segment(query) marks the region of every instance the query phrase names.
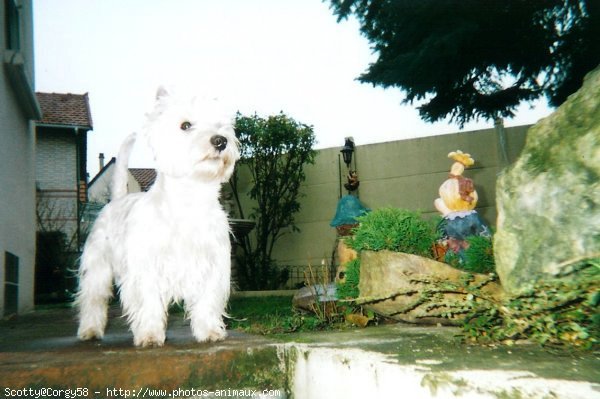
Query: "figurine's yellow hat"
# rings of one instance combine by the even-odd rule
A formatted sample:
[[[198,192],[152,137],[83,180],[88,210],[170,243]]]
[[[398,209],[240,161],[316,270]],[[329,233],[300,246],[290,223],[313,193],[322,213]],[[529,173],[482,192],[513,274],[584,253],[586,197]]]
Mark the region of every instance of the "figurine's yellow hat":
[[[467,153],[463,153],[461,150],[457,150],[449,153],[447,158],[450,158],[457,162],[461,163],[462,164],[466,167],[472,166],[475,162],[471,155]]]

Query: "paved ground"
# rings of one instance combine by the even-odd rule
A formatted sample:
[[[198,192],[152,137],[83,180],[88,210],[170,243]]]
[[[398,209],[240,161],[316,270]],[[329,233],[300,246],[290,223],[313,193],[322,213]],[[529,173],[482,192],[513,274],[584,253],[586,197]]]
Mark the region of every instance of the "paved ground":
[[[90,398],[125,397],[112,395],[107,389],[139,390],[156,387],[172,390],[188,387],[201,388],[210,390],[229,388],[235,386],[272,388],[282,387],[285,383],[276,348],[268,339],[231,331],[228,339],[220,343],[200,344],[195,342],[188,326],[181,314],[170,316],[166,345],[162,348],[142,349],[133,347],[133,339],[118,309],[111,309],[106,335],[102,341],[81,342],[75,337],[77,326],[75,314],[72,309],[53,309],[40,311],[0,322],[0,390],[36,387],[52,387],[56,389],[86,389]]]
[[[62,308],[46,309],[6,320],[0,322],[0,352],[14,351],[25,352],[37,352],[41,350],[70,350],[83,351],[95,349],[106,350],[131,348],[133,344],[133,335],[129,332],[124,318],[120,317],[122,311],[117,307],[111,307],[109,313],[109,319],[105,338],[101,341],[80,342],[76,337],[77,323],[75,310],[70,308]],[[170,315],[166,347],[182,347],[192,345],[197,346],[193,339],[189,327],[181,314]]]
[[[302,396],[298,369],[306,370],[305,377],[313,381],[323,375],[323,364],[329,362],[330,377],[350,384],[357,379],[348,372],[366,364],[366,370],[375,370],[373,381],[390,371],[392,385],[396,375],[407,375],[406,369],[418,377],[415,387],[421,389],[424,381],[434,381],[436,386],[451,373],[461,373],[472,370],[509,375],[515,371],[534,378],[542,386],[549,380],[561,387],[563,381],[579,384],[585,381],[584,389],[593,396],[596,388],[600,399],[600,354],[550,350],[532,345],[509,347],[484,347],[463,345],[454,336],[458,331],[452,328],[415,326],[403,324],[374,327],[354,331],[293,334],[286,336],[285,342],[264,337],[232,332],[226,341],[201,345],[194,341],[188,326],[180,313],[170,317],[166,344],[163,348],[139,349],[132,346],[132,335],[115,307],[111,311],[105,340],[81,343],[75,336],[77,325],[73,309],[53,309],[40,311],[0,322],[0,398],[23,388],[85,389],[89,398],[108,398],[140,396],[149,389],[160,388],[170,390],[162,397],[175,397],[170,392],[179,389],[203,389],[210,390],[249,387],[260,389],[282,390],[295,384],[296,397],[313,397],[315,392]],[[310,381],[302,384],[310,388]]]

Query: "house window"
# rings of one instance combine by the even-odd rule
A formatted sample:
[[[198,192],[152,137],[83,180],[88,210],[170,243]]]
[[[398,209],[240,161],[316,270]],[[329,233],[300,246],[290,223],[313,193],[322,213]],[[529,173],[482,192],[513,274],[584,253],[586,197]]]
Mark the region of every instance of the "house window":
[[[19,257],[9,252],[5,252],[5,272],[4,307],[4,315],[16,314],[18,310],[18,299],[19,265]]]
[[[5,39],[6,41],[5,46],[7,50],[20,51],[20,35],[19,12],[18,6],[16,5],[15,0],[4,0],[5,6],[5,19],[4,23],[5,29]]]

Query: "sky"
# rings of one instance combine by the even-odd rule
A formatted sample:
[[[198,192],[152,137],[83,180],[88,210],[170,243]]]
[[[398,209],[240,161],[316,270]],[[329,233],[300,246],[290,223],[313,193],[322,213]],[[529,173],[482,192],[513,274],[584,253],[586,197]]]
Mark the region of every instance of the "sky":
[[[184,88],[207,97],[224,99],[244,115],[257,114],[264,117],[282,112],[299,122],[313,126],[319,148],[342,147],[346,136],[352,136],[357,145],[398,140],[493,127],[493,122],[484,120],[467,124],[462,129],[448,122],[426,123],[420,119],[416,105],[402,105],[403,93],[397,89],[383,89],[355,80],[376,58],[367,39],[360,34],[358,21],[351,19],[338,23],[327,2],[317,0],[34,0],[35,85],[38,92],[89,94],[94,129],[88,135],[88,170],[91,180],[98,171],[98,153],[104,153],[107,160],[116,155],[121,142],[129,133],[139,130],[152,107],[157,87]],[[544,100],[520,106],[514,119],[505,120],[505,127],[533,123],[552,112]],[[130,162],[130,167],[154,167],[149,149],[140,144],[135,149]]]

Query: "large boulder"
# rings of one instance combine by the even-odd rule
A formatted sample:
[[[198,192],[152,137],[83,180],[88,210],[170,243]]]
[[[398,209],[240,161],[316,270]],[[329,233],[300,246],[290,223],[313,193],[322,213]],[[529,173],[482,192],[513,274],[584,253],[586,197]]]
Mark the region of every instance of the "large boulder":
[[[577,278],[577,273],[571,273],[576,266],[587,259],[600,257],[600,67],[586,76],[583,86],[552,114],[528,130],[526,144],[518,161],[498,179],[496,196],[498,213],[497,230],[494,241],[497,272],[506,291],[514,294],[521,293],[537,281],[570,274],[567,278]]]
[[[389,318],[410,323],[429,324],[459,325],[464,321],[466,314],[473,310],[479,301],[483,299],[498,301],[504,296],[500,285],[493,281],[493,276],[489,275],[463,272],[444,263],[411,254],[384,250],[380,251],[362,251],[360,255],[360,276],[359,287],[360,295],[356,302],[364,307]]]

